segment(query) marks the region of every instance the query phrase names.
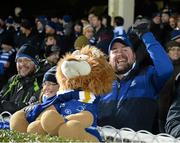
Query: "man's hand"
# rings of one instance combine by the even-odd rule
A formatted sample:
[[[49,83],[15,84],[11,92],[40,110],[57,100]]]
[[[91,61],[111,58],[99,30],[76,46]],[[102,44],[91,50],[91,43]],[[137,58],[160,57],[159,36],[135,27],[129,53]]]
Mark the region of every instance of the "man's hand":
[[[132,27],[132,31],[139,37],[141,38],[141,36],[145,33],[149,32],[150,26],[150,21],[148,19],[142,18],[144,19],[140,19],[136,20]]]

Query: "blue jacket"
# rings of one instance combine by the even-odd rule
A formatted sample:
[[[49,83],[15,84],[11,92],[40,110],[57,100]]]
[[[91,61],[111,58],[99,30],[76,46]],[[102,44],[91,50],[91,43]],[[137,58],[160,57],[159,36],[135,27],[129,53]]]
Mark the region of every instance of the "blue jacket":
[[[142,39],[153,62],[153,67],[152,65],[148,66],[140,71],[136,76],[129,77],[121,81],[115,80],[112,86],[112,92],[108,93],[108,94],[101,97],[98,110],[99,108],[98,122],[100,126],[107,125],[111,125],[117,128],[128,127],[137,130],[143,129],[147,130],[152,131],[153,121],[157,113],[158,107],[156,100],[158,97],[158,93],[172,73],[173,71],[173,66],[170,59],[161,45],[156,40],[153,36],[151,32],[143,34]],[[136,65],[132,72],[138,68]]]
[[[97,103],[99,98],[93,95],[92,93],[84,91],[74,90],[70,90],[72,91],[56,93],[58,94],[55,96],[49,98],[44,102],[40,104],[35,105],[34,108],[30,108],[30,110],[25,110],[27,111],[26,114],[27,121],[30,123],[34,121],[38,116],[42,112],[48,107],[52,105],[54,105],[56,109],[60,114],[61,115],[65,117],[65,116],[73,114],[78,113],[85,110],[90,112],[92,113],[94,117],[94,121],[91,127],[87,128],[86,127],[86,131],[95,136],[101,141],[101,138],[99,133],[97,130]]]

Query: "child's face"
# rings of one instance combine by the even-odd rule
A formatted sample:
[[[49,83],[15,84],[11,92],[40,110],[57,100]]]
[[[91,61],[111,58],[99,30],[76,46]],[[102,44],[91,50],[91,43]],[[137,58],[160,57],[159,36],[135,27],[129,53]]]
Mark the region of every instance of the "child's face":
[[[51,97],[55,95],[59,88],[59,85],[56,83],[51,82],[49,81],[45,81],[43,84],[43,94],[49,97]]]
[[[1,47],[5,52],[7,52],[12,49],[12,46],[6,44],[2,44]]]
[[[173,61],[178,60],[180,57],[180,48],[176,46],[174,46],[170,48],[168,54]]]

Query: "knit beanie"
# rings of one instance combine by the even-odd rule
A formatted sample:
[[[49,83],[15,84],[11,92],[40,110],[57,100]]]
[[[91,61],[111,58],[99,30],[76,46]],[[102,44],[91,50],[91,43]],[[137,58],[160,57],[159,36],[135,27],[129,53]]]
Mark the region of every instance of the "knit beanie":
[[[63,18],[63,20],[67,23],[71,21],[71,17],[68,15],[64,15]]]
[[[80,36],[75,40],[74,47],[76,49],[80,49],[85,46],[89,44],[89,42],[87,38],[83,35],[81,36]]]
[[[57,28],[57,24],[55,22],[49,21],[45,24],[48,26],[54,29],[55,31]]]
[[[171,33],[171,40],[175,40],[179,38],[180,38],[180,30],[173,30]]]
[[[44,75],[43,80],[43,84],[45,81],[49,81],[57,84],[56,75],[56,66],[53,67],[47,71]]]
[[[21,57],[25,57],[30,59],[35,63],[33,64],[38,65],[38,63],[37,56],[38,56],[36,52],[35,47],[31,46],[33,45],[27,44],[25,44],[21,46],[16,55],[16,60]]]

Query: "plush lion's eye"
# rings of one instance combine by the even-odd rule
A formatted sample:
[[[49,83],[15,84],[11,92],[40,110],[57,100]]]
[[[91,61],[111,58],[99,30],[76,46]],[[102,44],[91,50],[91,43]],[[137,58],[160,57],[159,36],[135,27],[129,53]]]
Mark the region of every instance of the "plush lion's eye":
[[[86,55],[80,54],[82,55],[77,55],[74,57],[78,60],[82,60],[83,61],[88,59],[89,57],[90,56]]]

